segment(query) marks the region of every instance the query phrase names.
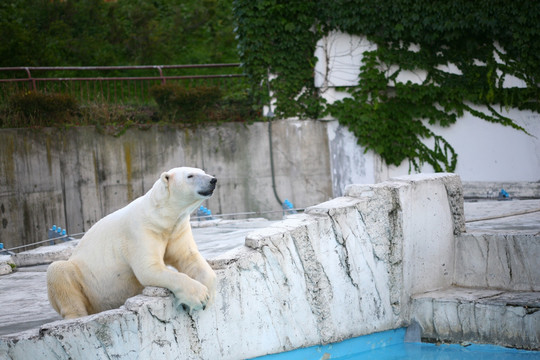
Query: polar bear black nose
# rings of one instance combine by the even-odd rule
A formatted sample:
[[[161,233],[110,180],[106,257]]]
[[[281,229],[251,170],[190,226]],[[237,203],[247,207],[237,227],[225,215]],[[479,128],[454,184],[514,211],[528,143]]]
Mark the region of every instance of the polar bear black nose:
[[[215,185],[217,183],[217,179],[216,178],[212,178],[210,181],[210,184]]]

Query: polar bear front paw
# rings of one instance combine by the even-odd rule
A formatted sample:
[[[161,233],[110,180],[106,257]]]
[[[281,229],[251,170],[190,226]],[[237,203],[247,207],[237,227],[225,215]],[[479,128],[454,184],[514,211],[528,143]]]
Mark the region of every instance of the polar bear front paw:
[[[209,301],[210,297],[207,287],[196,281],[194,281],[190,289],[184,289],[184,291],[176,296],[178,301],[182,306],[183,309],[190,313],[193,311],[203,309],[201,310],[205,310],[206,306]]]

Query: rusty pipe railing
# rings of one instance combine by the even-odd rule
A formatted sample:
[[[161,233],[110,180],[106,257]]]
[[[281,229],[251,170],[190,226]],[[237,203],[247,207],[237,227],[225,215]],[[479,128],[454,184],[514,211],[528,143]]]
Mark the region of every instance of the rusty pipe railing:
[[[155,83],[165,83],[169,81],[203,81],[238,78],[245,77],[240,73],[225,73],[174,75],[165,75],[164,71],[180,70],[184,71],[196,69],[215,72],[227,68],[239,68],[241,64],[235,63],[227,64],[203,64],[169,65],[116,66],[94,66],[76,67],[72,66],[60,67],[0,67],[0,101],[11,94],[22,90],[18,84],[23,83],[27,84],[27,90],[36,91],[40,90],[47,91],[77,93],[79,99],[88,101],[95,100],[99,96],[102,101],[105,97],[103,83],[106,82],[107,100],[115,102],[119,99],[116,95],[119,91],[123,96],[126,92],[130,98],[148,98],[148,88]],[[69,72],[81,73],[92,71],[96,72],[119,71],[127,74],[132,71],[143,71],[146,70],[157,70],[158,74],[154,75],[139,76],[99,76],[39,77],[35,76],[36,72]],[[26,77],[17,77],[15,72],[26,72]],[[137,95],[137,83],[139,83],[140,91]],[[109,93],[113,93],[114,97],[110,99]],[[90,86],[93,82],[93,90]],[[99,82],[99,89],[96,88]],[[144,89],[146,83],[146,93]]]

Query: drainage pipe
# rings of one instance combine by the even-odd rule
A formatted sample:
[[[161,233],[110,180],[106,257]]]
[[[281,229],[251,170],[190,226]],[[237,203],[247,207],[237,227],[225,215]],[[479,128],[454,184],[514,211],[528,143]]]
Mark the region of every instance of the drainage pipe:
[[[275,198],[281,207],[283,207],[283,203],[280,198],[277,192],[276,186],[273,153],[272,128],[272,121],[274,117],[274,114],[272,110],[272,92],[270,87],[270,83],[271,79],[270,69],[267,69],[267,84],[266,82],[269,97],[268,104],[268,113],[265,115],[268,119],[268,129],[269,147],[271,168],[272,184],[273,191]]]
[[[269,145],[270,157],[271,169],[272,185],[273,191],[275,198],[282,208],[283,204],[277,192],[276,185],[275,176],[275,172],[273,154],[272,128],[273,112],[272,114],[271,109],[267,115],[269,119],[268,122],[268,131]]]

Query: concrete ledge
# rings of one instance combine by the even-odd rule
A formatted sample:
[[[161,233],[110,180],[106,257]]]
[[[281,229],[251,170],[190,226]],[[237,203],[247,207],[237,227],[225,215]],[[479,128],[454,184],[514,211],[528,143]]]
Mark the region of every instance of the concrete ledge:
[[[433,174],[418,174],[407,176],[397,177],[391,180],[398,181],[402,181],[410,184],[414,182],[417,183],[420,181],[429,182],[442,182],[446,191],[448,199],[448,203],[453,219],[454,234],[457,235],[465,231],[465,221],[464,210],[463,189],[460,177],[450,173],[437,173]]]
[[[390,179],[389,181],[373,185],[357,185],[359,184],[348,185],[345,189],[345,196],[362,197],[370,196],[374,189],[383,187],[402,188],[407,185],[404,189],[415,192],[417,194],[422,193],[426,200],[431,201],[430,195],[442,195],[440,189],[446,190],[446,196],[443,202],[444,206],[449,206],[453,221],[452,225],[454,233],[457,235],[466,231],[465,224],[463,192],[463,188],[460,178],[454,174],[448,173],[437,173],[433,174],[419,174],[397,177]],[[416,188],[421,184],[420,188]]]
[[[375,258],[374,251],[365,237],[361,244],[351,237],[345,242],[335,233],[353,231],[341,217],[350,217],[360,222],[360,215],[350,201],[345,207],[340,199],[335,199],[333,207],[343,206],[341,216],[336,214],[334,218],[344,224],[335,226],[328,216],[300,215],[267,229],[263,229],[252,235],[251,246],[236,249],[218,271],[218,295],[214,303],[206,311],[189,314],[178,308],[172,295],[167,292],[150,290],[127,300],[123,308],[109,311],[75,320],[55,322],[34,330],[8,336],[0,337],[0,358],[14,359],[33,358],[113,358],[129,359],[136,355],[143,358],[228,359],[247,358],[317,344],[339,341],[350,337],[403,326],[403,321],[392,310],[387,283],[387,265],[384,260]]]
[[[489,199],[492,198],[496,199],[501,189],[505,189],[512,198],[540,198],[540,181],[534,182],[493,182],[471,181],[463,182],[464,197],[469,198],[485,198]]]
[[[78,244],[79,240],[73,240],[65,242],[56,245],[44,246],[34,249],[16,254],[12,256],[14,262],[18,267],[46,264],[59,260],[65,260],[70,257],[76,245]]]
[[[413,296],[412,311],[412,320],[418,322],[422,329],[422,339],[429,341],[454,342],[472,342],[485,343],[530,350],[540,350],[540,292],[512,292],[488,289],[476,289],[457,287],[452,287],[446,289],[420,294]]]
[[[539,264],[540,254],[540,235],[512,234],[470,233],[461,235],[456,237],[456,262],[460,263],[455,265],[454,284],[466,287],[494,288],[512,291],[540,291],[540,268]]]
[[[455,175],[414,176],[371,186],[349,187],[350,196],[335,199],[310,208],[306,212],[255,231],[246,237],[245,245],[211,261],[218,276],[217,297],[205,311],[188,314],[179,308],[171,294],[161,290],[149,289],[139,296],[128,299],[122,308],[74,320],[52,323],[31,331],[0,337],[0,358],[14,359],[25,358],[107,358],[130,359],[136,356],[140,358],[229,359],[249,358],[303,347],[340,341],[348,338],[402,327],[410,321],[410,294],[433,290],[450,284],[453,277],[454,251],[454,233],[459,227],[460,214],[454,214],[450,202],[447,182],[452,181],[459,187],[459,178]]]

